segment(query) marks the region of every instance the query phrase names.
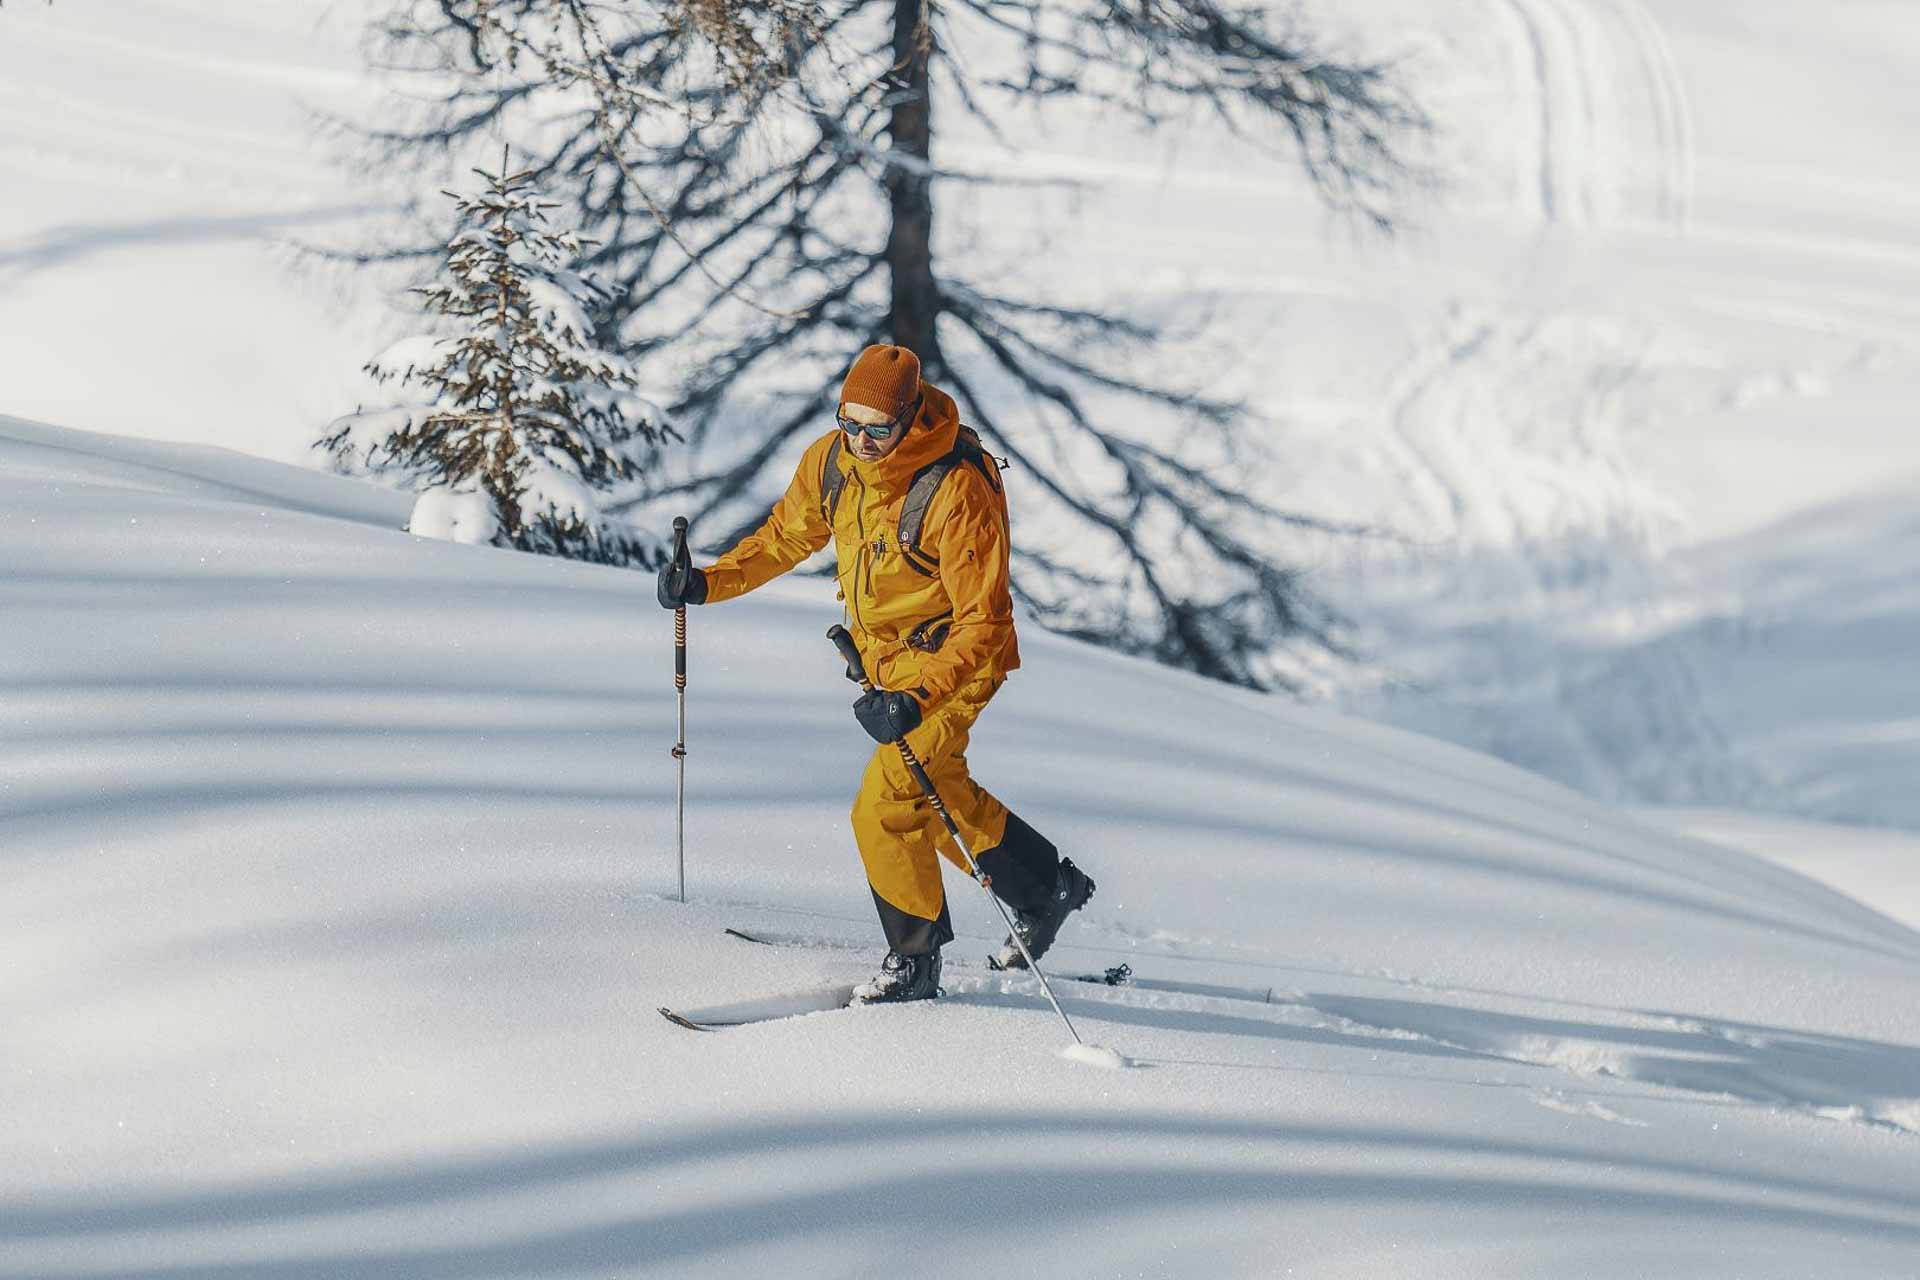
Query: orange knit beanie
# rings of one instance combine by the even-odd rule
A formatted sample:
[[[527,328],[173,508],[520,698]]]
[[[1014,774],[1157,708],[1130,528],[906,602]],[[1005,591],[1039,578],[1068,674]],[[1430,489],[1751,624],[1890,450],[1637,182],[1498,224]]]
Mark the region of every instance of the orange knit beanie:
[[[920,390],[920,362],[912,351],[896,345],[871,345],[861,352],[845,378],[839,404],[855,403],[897,416],[903,413],[912,405]]]

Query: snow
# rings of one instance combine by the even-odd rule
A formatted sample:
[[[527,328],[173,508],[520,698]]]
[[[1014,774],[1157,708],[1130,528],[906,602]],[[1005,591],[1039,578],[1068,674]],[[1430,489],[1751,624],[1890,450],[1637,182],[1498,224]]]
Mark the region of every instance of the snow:
[[[1920,837],[1906,831],[1804,821],[1748,812],[1678,808],[1641,810],[1644,819],[1678,832],[1762,856],[1858,899],[1912,928],[1920,929]]]
[[[1239,465],[1272,467],[1274,501],[1402,532],[1411,549],[1302,548],[1376,662],[1308,671],[1326,706],[1244,694],[1022,629],[1026,661],[982,722],[971,757],[979,774],[1101,881],[1048,960],[1076,1028],[1130,1070],[1088,1072],[1033,980],[986,969],[1001,922],[957,879],[945,998],[931,1005],[835,1010],[698,1035],[659,1017],[847,989],[880,955],[844,812],[867,747],[823,632],[835,608],[817,581],[690,613],[688,903],[675,902],[671,625],[645,576],[461,545],[462,513],[312,469],[323,425],[380,395],[360,367],[415,322],[334,272],[288,271],[284,237],[344,239],[403,193],[431,200],[450,175],[346,172],[318,163],[305,112],[366,104],[353,4],[329,8],[128,0],[0,9],[0,397],[0,567],[0,1097],[0,1277],[965,1275],[1794,1277],[1909,1276],[1920,1253],[1920,845],[1915,395],[1920,392],[1920,190],[1910,174],[1920,25],[1883,1],[1392,0],[1337,19],[1407,55],[1439,116],[1447,200],[1391,244],[1333,234],[1286,168],[1198,127],[1141,140],[1059,114],[1018,143],[945,134],[948,164],[1083,183],[1048,207],[974,188],[939,223],[958,253],[985,227],[1080,219],[1006,270],[1063,302],[1101,297],[1175,321],[1210,308],[1219,338],[1141,353],[1139,373],[1208,379],[1261,408]],[[1128,986],[1068,981],[1126,962]]]
[[[1920,374],[1919,186],[1888,158],[1913,151],[1916,88],[1893,70],[1914,29],[1886,5],[1445,1],[1367,6],[1362,34],[1403,50],[1444,130],[1434,144],[1447,192],[1394,244],[1353,243],[1329,231],[1261,160],[1197,130],[1172,130],[1127,152],[1101,137],[1103,122],[1070,122],[1007,153],[981,138],[963,159],[1096,183],[1048,210],[1080,218],[1023,271],[1023,284],[1128,305],[1176,322],[1209,311],[1216,340],[1144,354],[1137,370],[1245,396],[1265,417],[1246,431],[1239,463],[1273,477],[1262,497],[1333,520],[1378,524],[1407,536],[1409,548],[1310,546],[1298,552],[1376,662],[1363,674],[1303,662],[1298,677],[1339,707],[1498,754],[1602,797],[1649,803],[1771,808],[1818,819],[1916,826],[1907,759],[1881,748],[1912,714],[1892,655],[1905,649],[1906,622],[1858,636],[1878,648],[1820,692],[1895,690],[1884,722],[1865,708],[1827,733],[1793,736],[1774,731],[1793,712],[1781,662],[1755,661],[1751,625],[1775,629],[1804,656],[1828,632],[1812,592],[1768,608],[1756,562],[1803,557],[1831,578],[1866,577],[1860,543],[1801,546],[1809,514],[1912,492],[1920,461],[1910,410]],[[1910,538],[1872,546],[1889,580],[1920,578]],[[1009,198],[972,215],[976,227],[1013,214]]]
[[[416,334],[400,339],[378,354],[370,363],[402,379],[408,378],[417,370],[422,372],[439,367],[457,347],[457,340],[427,334]]]
[[[1113,1049],[1099,1045],[1083,1043],[1074,1043],[1062,1048],[1058,1054],[1065,1060],[1104,1070],[1124,1070],[1136,1065]]]
[[[835,607],[819,582],[788,582],[689,617],[688,903],[675,903],[672,630],[646,575],[407,537],[388,492],[238,456],[4,422],[0,430],[0,674],[0,994],[11,1020],[0,1090],[29,1122],[0,1131],[0,1275],[289,1276],[879,1274],[910,1254],[923,1274],[1513,1276],[1901,1275],[1920,1240],[1911,1173],[1920,1113],[1920,934],[1794,872],[1661,828],[1490,758],[1390,728],[1232,690],[1025,629],[1026,661],[981,724],[971,756],[979,774],[1101,880],[1048,959],[1081,1037],[1135,1064],[1098,1073],[1060,1055],[1068,1037],[1031,978],[987,971],[1001,921],[956,878],[945,999],[930,1004],[831,1011],[701,1035],[669,1024],[656,1007],[701,1008],[853,983],[880,954],[844,811],[867,744],[823,631]],[[1121,988],[1065,980],[1125,960],[1139,976]]]
[[[477,490],[456,491],[445,488],[432,488],[422,493],[416,501],[407,528],[417,536],[475,545],[489,544],[498,532],[499,524],[491,497]]]
[[[377,300],[352,294],[337,274],[294,266],[284,241],[350,241],[369,215],[395,202],[363,166],[352,181],[324,162],[311,137],[312,111],[346,111],[375,92],[359,62],[356,15],[373,7],[358,0],[322,6],[235,5],[219,0],[130,0],[113,6],[8,4],[0,23],[0,165],[8,197],[0,205],[0,412],[156,439],[215,445],[290,462],[304,460],[320,425],[378,394],[360,369],[394,323]]]

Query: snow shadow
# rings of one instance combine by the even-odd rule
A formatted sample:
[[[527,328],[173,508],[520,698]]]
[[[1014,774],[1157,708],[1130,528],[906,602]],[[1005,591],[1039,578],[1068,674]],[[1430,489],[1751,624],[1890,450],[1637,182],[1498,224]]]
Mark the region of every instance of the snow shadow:
[[[1294,844],[1347,853],[1376,862],[1448,867],[1498,883],[1519,884],[1597,895],[1632,904],[1662,908],[1680,916],[1702,915],[1771,933],[1787,932],[1811,941],[1907,963],[1920,959],[1920,935],[1808,879],[1793,877],[1804,903],[1829,915],[1844,912],[1849,929],[1825,928],[1783,915],[1744,907],[1710,886],[1689,886],[1676,878],[1665,877],[1673,887],[1663,888],[1653,874],[1635,878],[1564,865],[1488,855],[1449,841],[1401,834],[1390,844],[1375,838],[1358,837],[1337,826],[1293,818],[1284,825],[1248,820],[1226,812],[1173,811],[1160,796],[1136,796],[1095,806],[1068,796],[1048,797],[1047,812],[1088,824],[1119,821],[1135,826],[1156,824],[1189,837],[1200,832],[1254,841],[1280,836]],[[1405,798],[1344,782],[1324,785],[1325,791],[1366,803],[1407,805]],[[1446,805],[1421,806],[1437,826],[1456,817]],[[1516,829],[1515,833],[1544,842],[1558,837]],[[1468,814],[1477,826],[1495,825]],[[1860,923],[1879,936],[1866,937]]]
[[[1363,1050],[1378,1054],[1403,1054],[1461,1060],[1508,1061],[1503,1055],[1429,1040],[1397,1039],[1362,1032],[1352,1033],[1320,1025],[1306,1025],[1215,1008],[1151,1006],[1129,1003],[1124,996],[1104,999],[1069,990],[1062,985],[1056,993],[1073,1018],[1146,1030],[1245,1037]],[[950,990],[942,1003],[1000,1008],[1012,1006],[1050,1013],[1045,997],[1023,992]],[[1267,1008],[1274,1014],[1283,1014],[1294,1002],[1281,998]]]
[[[1884,1124],[1920,1134],[1920,1048],[1657,1012],[1639,1013],[1636,1025],[1559,1020],[1400,999],[1310,993],[1304,1004],[1358,1026],[1417,1034],[1426,1040],[1520,1063],[1552,1067],[1579,1075],[1601,1076]]]
[[[16,283],[27,275],[112,250],[138,245],[176,244],[266,239],[283,230],[359,218],[380,210],[374,205],[335,205],[299,211],[228,216],[192,216],[153,220],[144,222],[80,224],[58,227],[30,241],[0,246],[0,278]]]
[[[967,1111],[797,1119],[776,1118],[494,1154],[168,1192],[109,1193],[0,1202],[0,1248],[77,1246],[138,1256],[143,1233],[170,1233],[169,1253],[189,1242],[196,1263],[68,1263],[60,1274],[96,1280],[252,1277],[256,1280],[445,1280],[450,1277],[549,1276],[617,1268],[666,1274],[740,1250],[827,1243],[845,1248],[849,1265],[880,1236],[888,1248],[1012,1243],[1051,1232],[1095,1233],[1152,1215],[1174,1230],[1181,1212],[1225,1209],[1322,1214],[1334,1209],[1439,1210],[1470,1233],[1476,1212],[1577,1214],[1584,1230],[1627,1230],[1653,1223],[1813,1233],[1841,1248],[1920,1248],[1920,1198],[1906,1191],[1647,1155],[1639,1151],[1437,1134],[1407,1128],[1294,1124],[1105,1112],[987,1113]],[[567,1202],[570,1187],[618,1179],[621,1210],[584,1225],[542,1226],[539,1215]],[[403,1248],[370,1243],[352,1216],[418,1214],[442,1243]],[[726,1161],[754,1172],[730,1194],[694,1193],[688,1185]],[[320,1248],[275,1246],[275,1228],[311,1237],[336,1216],[339,1244]],[[448,1215],[486,1197],[469,1242],[445,1243]],[[992,1206],[993,1232],[979,1232],[976,1212],[958,1206]],[[927,1168],[966,1153],[965,1168]],[[30,1273],[7,1266],[0,1280],[25,1280]]]

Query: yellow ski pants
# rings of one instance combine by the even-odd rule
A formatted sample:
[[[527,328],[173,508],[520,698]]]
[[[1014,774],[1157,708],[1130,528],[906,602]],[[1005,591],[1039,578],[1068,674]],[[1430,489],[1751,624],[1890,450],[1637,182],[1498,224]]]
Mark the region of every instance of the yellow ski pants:
[[[939,860],[942,855],[965,871],[963,858],[893,744],[879,744],[867,766],[850,816],[856,841],[891,946],[904,954],[921,954],[951,939]],[[925,712],[921,723],[906,737],[975,856],[1001,845],[1008,827],[1009,809],[970,776],[965,754],[973,724],[1005,679],[996,675],[972,680]]]

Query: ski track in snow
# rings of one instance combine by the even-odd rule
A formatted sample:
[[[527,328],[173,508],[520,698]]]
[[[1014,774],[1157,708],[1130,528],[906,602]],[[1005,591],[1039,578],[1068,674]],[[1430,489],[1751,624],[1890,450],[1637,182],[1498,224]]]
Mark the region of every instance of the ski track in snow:
[[[1327,587],[1370,636],[1365,650],[1384,656],[1377,688],[1362,679],[1334,692],[1344,706],[1497,753],[1603,796],[1660,802],[1775,803],[1777,773],[1755,764],[1756,745],[1739,740],[1705,670],[1725,661],[1709,625],[1669,638],[1701,611],[1700,585],[1675,568],[1668,553],[1692,536],[1691,504],[1705,479],[1674,474],[1664,488],[1646,461],[1708,414],[1762,414],[1834,394],[1883,357],[1920,351],[1920,318],[1898,281],[1912,277],[1910,245],[1694,221],[1697,123],[1669,39],[1640,0],[1494,0],[1484,11],[1503,20],[1514,55],[1533,167],[1515,207],[1538,221],[1544,251],[1516,269],[1541,275],[1545,287],[1437,299],[1377,402],[1358,405],[1347,433],[1377,454],[1394,505],[1371,515],[1411,534],[1412,552],[1335,556]],[[1660,273],[1685,260],[1671,304],[1631,275],[1615,281],[1571,275],[1577,234],[1641,236]],[[1700,318],[1778,334],[1756,366],[1736,341],[1704,340]],[[1839,283],[1855,261],[1888,269],[1880,289]],[[1743,255],[1764,250],[1795,266],[1756,269]],[[1882,821],[1892,802],[1881,798],[1852,816]],[[1711,609],[1738,609],[1724,583]]]
[[[1673,1089],[1920,1133],[1913,1123],[1920,1100],[1920,1051],[1898,1045],[1794,1033],[1778,1029],[1722,1024],[1655,1013],[1572,1020],[1433,1003],[1344,996],[1308,996],[1310,1006],[1359,1026],[1412,1034],[1458,1048],[1583,1077],[1612,1077],[1662,1089]]]
[[[1064,1008],[1100,1036],[1122,1036],[1127,1025],[1166,1025],[1200,1033],[1261,1036],[1261,1024],[1379,1043],[1384,1052],[1403,1052],[1412,1041],[1589,1080],[1609,1079],[1656,1090],[1650,1095],[1623,1088],[1619,1100],[1676,1091],[1920,1134],[1920,1048],[1632,1010],[1550,1005],[1507,995],[1493,1009],[1460,991],[1443,1001],[1418,982],[1353,974],[1328,975],[1273,965],[1265,990],[1166,976],[1168,966],[1222,974],[1244,968],[1248,962],[1188,951],[1175,955],[1131,948],[1127,953],[1136,971],[1129,981],[1110,985],[1066,976],[1099,970],[1082,947],[1065,940],[1045,964]],[[1045,998],[1031,976],[982,973],[979,962],[950,957],[941,985],[948,1000],[1044,1010]],[[680,1011],[694,1022],[781,1019],[844,1006],[848,985]],[[748,931],[767,945],[847,955],[835,968],[849,978],[870,963],[870,945],[856,932],[800,934],[756,928]],[[1549,1108],[1637,1128],[1649,1122],[1622,1116],[1594,1099],[1568,1103],[1563,1086],[1518,1083]],[[1313,992],[1316,977],[1340,976],[1347,993]],[[976,943],[963,938],[950,950],[959,954]],[[745,909],[754,916],[770,913],[765,906]],[[1075,920],[1074,933],[1095,931]],[[1362,994],[1368,987],[1390,995]]]
[[[1662,138],[1658,154],[1664,162],[1660,216],[1678,231],[1687,231],[1691,217],[1697,164],[1693,113],[1686,86],[1663,28],[1643,0],[1614,0],[1616,9],[1634,33],[1634,44],[1646,73],[1646,81],[1653,96]]]
[[[1694,166],[1692,118],[1684,86],[1659,23],[1638,0],[1494,0],[1518,28],[1523,62],[1529,67],[1537,161],[1534,189],[1537,216],[1544,222],[1581,228],[1634,218],[1684,231],[1690,216]],[[1634,110],[1634,100],[1610,101],[1612,87],[1631,84],[1645,91],[1645,111]]]

